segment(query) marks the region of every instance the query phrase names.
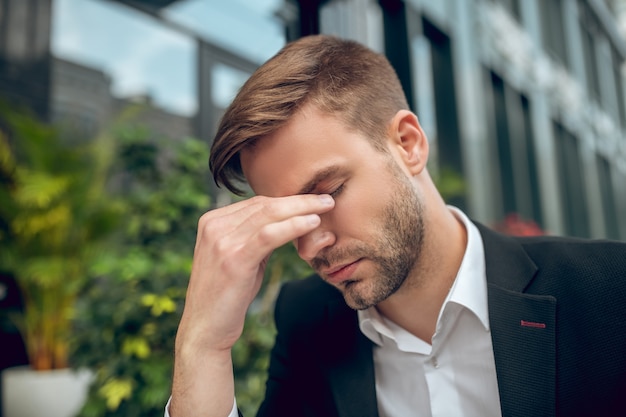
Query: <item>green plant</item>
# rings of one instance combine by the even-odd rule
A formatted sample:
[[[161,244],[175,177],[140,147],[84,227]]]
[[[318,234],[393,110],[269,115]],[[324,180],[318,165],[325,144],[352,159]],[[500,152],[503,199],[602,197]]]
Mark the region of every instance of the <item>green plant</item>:
[[[111,239],[109,249],[102,251],[90,269],[92,279],[83,292],[78,305],[72,356],[75,366],[91,368],[96,373],[89,397],[80,415],[86,417],[141,415],[146,416],[162,416],[164,406],[170,394],[175,333],[179,322],[191,266],[198,219],[210,206],[208,196],[208,146],[194,138],[177,141],[154,138],[147,129],[125,122],[113,134],[118,144],[111,183],[115,185],[114,194],[124,202],[121,216],[123,220],[118,231]],[[233,347],[234,367],[240,408],[251,415],[263,396],[266,367],[275,332],[272,318],[273,302],[281,282],[285,277],[298,278],[310,272],[305,263],[299,261],[292,245],[284,245],[271,256],[262,290],[247,315],[245,336]]]
[[[164,406],[170,393],[173,359],[174,338],[182,310],[187,283],[190,272],[198,218],[209,208],[207,163],[208,155],[207,145],[195,139],[160,141],[143,128],[125,123],[112,134],[118,144],[111,184],[114,194],[123,201],[122,221],[118,230],[110,240],[108,250],[102,251],[89,270],[92,279],[83,292],[77,310],[76,328],[72,356],[75,366],[91,368],[95,373],[95,378],[81,416],[162,416]]]
[[[439,169],[433,169],[433,180],[436,185],[439,192],[446,201],[453,204],[457,200],[461,198],[465,195],[467,185],[465,179],[456,171],[452,168],[448,167],[444,167]]]
[[[76,298],[85,281],[86,269],[103,238],[112,227],[115,209],[104,193],[104,180],[106,168],[106,154],[98,151],[100,143],[96,141],[70,146],[64,143],[58,132],[22,111],[14,110],[0,103],[0,121],[3,129],[0,133],[0,225],[0,266],[16,279],[22,293],[24,310],[13,317],[25,343],[31,367],[37,371],[68,367],[68,343]]]

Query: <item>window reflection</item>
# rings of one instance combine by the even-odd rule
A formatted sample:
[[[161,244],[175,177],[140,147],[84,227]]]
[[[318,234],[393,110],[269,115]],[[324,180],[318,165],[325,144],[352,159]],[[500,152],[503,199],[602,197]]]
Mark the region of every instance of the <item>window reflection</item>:
[[[212,90],[212,100],[218,108],[224,109],[228,106],[235,96],[239,89],[251,74],[221,63],[215,64],[211,74]]]
[[[280,49],[285,42],[285,25],[278,16],[284,0],[236,0],[227,2],[216,0],[177,0],[159,2],[164,7],[153,6],[154,2],[85,0],[55,0],[52,14],[51,50],[54,57],[51,102],[53,121],[72,127],[76,131],[92,134],[116,116],[116,111],[124,108],[124,104],[140,103],[159,114],[188,119],[178,124],[188,128],[175,130],[176,134],[197,136],[209,140],[215,130],[215,121],[253,70]],[[99,97],[93,99],[96,92],[86,89],[86,85],[102,85],[102,79],[109,79],[108,91],[98,90]],[[210,110],[208,126],[200,126],[193,121],[202,110]],[[87,127],[84,120],[85,113],[95,115]],[[208,66],[205,56],[207,50],[221,52],[211,54]],[[207,109],[204,97],[208,92],[212,103]],[[96,103],[99,110],[93,108]]]

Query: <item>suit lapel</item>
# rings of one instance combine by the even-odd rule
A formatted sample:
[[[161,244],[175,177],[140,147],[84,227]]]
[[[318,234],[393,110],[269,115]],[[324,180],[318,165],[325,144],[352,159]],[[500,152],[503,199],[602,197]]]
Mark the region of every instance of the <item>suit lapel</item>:
[[[346,306],[342,298],[339,302],[328,304],[328,329],[332,332],[328,336],[325,351],[328,378],[337,408],[339,417],[378,417],[372,349],[372,342],[363,335],[358,326],[357,314]]]
[[[503,417],[518,417],[536,415],[555,415],[556,353],[556,298],[549,296],[540,296],[523,293],[537,272],[537,268],[515,240],[497,235],[483,227],[479,226],[485,247],[486,267],[488,285],[489,315],[502,413]]]

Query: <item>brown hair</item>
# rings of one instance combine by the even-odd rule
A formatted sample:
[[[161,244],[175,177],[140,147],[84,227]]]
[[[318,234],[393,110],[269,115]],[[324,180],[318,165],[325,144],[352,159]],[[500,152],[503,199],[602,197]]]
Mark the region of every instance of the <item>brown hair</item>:
[[[381,139],[385,137],[388,123],[398,110],[409,108],[402,87],[394,70],[386,58],[356,42],[325,35],[316,35],[302,38],[287,45],[263,65],[248,79],[222,117],[210,154],[210,168],[216,183],[222,184],[234,193],[241,194],[241,189],[234,184],[234,180],[245,182],[238,153],[243,149],[252,146],[261,138],[274,132],[281,127],[305,104],[312,103],[321,111],[338,117],[349,127],[367,135],[377,149],[383,149]]]

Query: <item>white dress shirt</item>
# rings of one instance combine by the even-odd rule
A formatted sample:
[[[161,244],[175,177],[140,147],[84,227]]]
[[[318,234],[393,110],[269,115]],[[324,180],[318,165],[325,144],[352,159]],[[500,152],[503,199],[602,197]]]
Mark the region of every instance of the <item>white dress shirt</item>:
[[[468,243],[458,274],[440,312],[431,345],[408,332],[379,314],[375,307],[358,312],[361,331],[375,343],[373,351],[378,408],[380,417],[430,416],[501,417],[500,403],[488,316],[487,289],[483,244],[480,234],[477,229],[460,210],[450,207],[457,218],[463,222],[468,233]]]
[[[373,354],[378,409],[380,417],[501,417],[499,396],[488,314],[486,273],[483,243],[479,231],[460,210],[450,207],[454,214],[464,225],[468,234],[468,242],[462,262],[452,287],[441,308],[431,345],[381,316],[374,307],[358,312],[360,330],[375,343]],[[238,417],[236,400],[229,417]],[[169,417],[169,400],[165,410],[165,417]]]

